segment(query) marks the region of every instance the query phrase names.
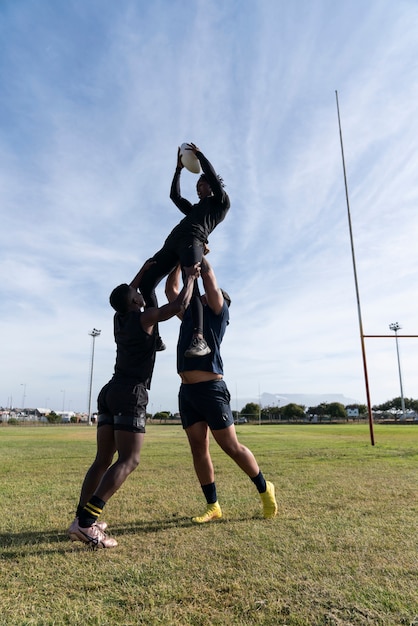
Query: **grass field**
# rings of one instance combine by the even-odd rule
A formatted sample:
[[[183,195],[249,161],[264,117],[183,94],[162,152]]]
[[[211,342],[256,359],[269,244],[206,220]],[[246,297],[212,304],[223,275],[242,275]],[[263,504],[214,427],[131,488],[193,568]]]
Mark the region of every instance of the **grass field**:
[[[280,512],[275,520],[262,520],[260,499],[251,481],[211,442],[219,496],[225,519],[202,526],[191,525],[190,517],[203,511],[205,503],[193,472],[187,441],[180,426],[149,425],[140,466],[106,507],[104,516],[119,544],[118,548],[93,552],[67,540],[66,530],[72,519],[82,478],[95,453],[95,428],[73,425],[36,427],[0,426],[0,625],[121,625],[211,626],[230,625],[344,626],[351,625],[397,626],[418,624],[418,539],[416,530],[418,507],[418,426],[375,426],[376,446],[370,446],[367,425],[261,426],[247,424],[237,427],[240,440],[253,450],[266,477],[276,484]]]

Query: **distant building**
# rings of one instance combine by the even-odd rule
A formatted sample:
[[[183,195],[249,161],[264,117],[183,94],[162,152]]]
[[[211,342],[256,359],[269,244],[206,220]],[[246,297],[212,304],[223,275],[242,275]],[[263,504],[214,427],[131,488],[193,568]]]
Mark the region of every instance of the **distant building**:
[[[75,417],[75,413],[71,411],[66,411],[68,412],[62,411],[64,412],[60,411],[61,412],[56,413],[61,416],[61,419],[63,423],[70,423],[72,417]]]
[[[41,418],[41,417],[45,417],[51,413],[51,409],[47,408],[36,408],[34,411],[36,417]]]

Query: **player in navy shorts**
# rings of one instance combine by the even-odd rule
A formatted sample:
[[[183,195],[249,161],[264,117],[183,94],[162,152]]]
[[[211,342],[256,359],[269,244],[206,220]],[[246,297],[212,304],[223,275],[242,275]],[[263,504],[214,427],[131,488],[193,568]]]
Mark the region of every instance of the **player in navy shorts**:
[[[184,349],[188,344],[193,333],[193,324],[189,309],[178,315],[182,319],[177,348],[177,369],[182,381],[179,392],[179,407],[182,423],[189,441],[195,471],[207,503],[206,510],[202,515],[191,518],[194,523],[203,523],[222,518],[222,511],[218,501],[212,460],[210,455],[208,431],[210,430],[216,442],[252,480],[260,494],[264,518],[274,518],[277,513],[274,484],[265,479],[252,452],[238,441],[230,405],[230,395],[223,378],[223,364],[220,352],[220,348],[229,320],[229,311],[230,299],[227,293],[218,287],[215,273],[205,257],[201,264],[201,275],[206,293],[202,297],[204,334],[211,350],[209,354],[196,358],[185,358]],[[180,281],[180,269],[176,268],[167,279],[166,292],[169,301],[174,301],[179,291]]]

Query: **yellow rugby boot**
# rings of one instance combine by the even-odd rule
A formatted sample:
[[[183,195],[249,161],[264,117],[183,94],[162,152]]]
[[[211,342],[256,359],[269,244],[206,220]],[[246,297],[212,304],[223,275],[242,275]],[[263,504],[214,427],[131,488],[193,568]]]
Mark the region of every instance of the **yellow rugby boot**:
[[[222,512],[219,504],[216,500],[216,502],[212,504],[207,504],[207,508],[205,513],[201,516],[195,517],[192,518],[192,522],[199,524],[205,523],[214,520],[222,518]]]
[[[264,518],[273,518],[277,515],[278,507],[277,502],[275,496],[275,488],[272,482],[266,481],[266,491],[260,494],[263,506],[263,512]]]

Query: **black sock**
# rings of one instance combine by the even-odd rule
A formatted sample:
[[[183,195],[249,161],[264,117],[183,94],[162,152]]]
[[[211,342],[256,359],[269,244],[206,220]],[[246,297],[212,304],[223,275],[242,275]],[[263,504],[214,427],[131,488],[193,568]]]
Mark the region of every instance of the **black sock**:
[[[84,507],[79,503],[76,510],[76,516],[78,519],[80,515],[82,510]]]
[[[267,488],[266,481],[261,471],[260,471],[258,475],[252,478],[251,479],[255,485],[259,493],[263,493],[265,492]]]
[[[79,525],[84,528],[92,526],[92,524],[96,522],[100,515],[106,503],[98,497],[93,495],[87,504],[81,509],[79,516]]]
[[[208,505],[209,504],[213,504],[217,501],[217,497],[216,488],[215,482],[209,484],[201,486],[203,492],[205,496]]]

